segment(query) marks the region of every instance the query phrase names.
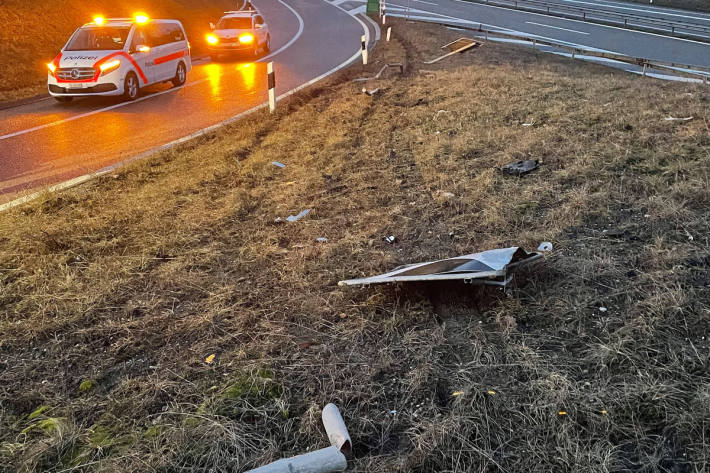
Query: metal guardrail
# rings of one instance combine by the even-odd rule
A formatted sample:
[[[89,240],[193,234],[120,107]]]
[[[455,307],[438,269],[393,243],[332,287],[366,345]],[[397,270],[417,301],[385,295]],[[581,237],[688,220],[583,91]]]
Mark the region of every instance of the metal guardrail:
[[[627,28],[644,31],[661,32],[675,37],[690,38],[710,43],[710,25],[680,21],[674,21],[661,18],[635,14],[630,14],[590,7],[580,7],[543,0],[465,0],[474,3],[497,6],[516,10],[547,14],[553,16]]]
[[[442,21],[420,20],[409,20],[436,24],[481,33],[487,41],[489,36],[500,38],[518,40],[532,43],[534,49],[538,45],[548,46],[571,53],[573,58],[577,55],[589,56],[607,59],[638,66],[643,68],[644,77],[648,68],[673,72],[675,74],[700,79],[707,85],[710,81],[710,67],[683,64],[629,56],[616,53],[611,53],[581,48],[573,47],[561,42],[529,36],[506,33],[485,28],[480,23],[478,27],[463,25],[459,23],[451,23]]]

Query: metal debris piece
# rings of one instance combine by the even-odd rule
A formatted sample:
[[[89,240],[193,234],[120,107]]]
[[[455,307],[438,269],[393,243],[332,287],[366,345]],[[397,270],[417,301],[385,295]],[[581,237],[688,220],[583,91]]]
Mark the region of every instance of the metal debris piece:
[[[330,442],[332,446],[305,454],[279,460],[261,467],[251,470],[245,473],[326,473],[344,471],[347,467],[347,460],[345,455],[349,455],[352,451],[352,441],[339,410],[334,404],[330,403],[322,409],[322,420]]]
[[[392,63],[390,64],[385,64],[378,72],[375,76],[369,77],[365,77],[353,79],[354,82],[368,81],[378,79],[385,70],[391,67],[399,69],[399,73],[402,74],[404,73],[404,63]]]
[[[508,174],[517,176],[521,176],[530,172],[538,168],[539,160],[521,160],[507,164],[501,168],[502,171]]]
[[[294,457],[279,460],[261,467],[249,471],[246,473],[325,473],[343,471],[347,468],[347,461],[345,455],[336,447],[332,446]]]
[[[689,121],[693,120],[694,116],[679,118],[671,116],[669,116],[664,119],[666,121]]]
[[[284,164],[273,160],[271,164],[280,168],[284,168],[287,166]]]
[[[482,43],[469,38],[463,38],[463,37],[456,40],[441,47],[442,50],[448,51],[447,53],[439,57],[429,61],[424,62],[424,64],[432,64],[457,53],[461,53],[467,50],[481,45]]]
[[[505,286],[513,279],[510,271],[521,265],[529,263],[542,257],[542,252],[528,252],[518,246],[509,248],[497,249],[441,260],[401,266],[390,272],[370,277],[342,281],[338,282],[341,286],[378,284],[400,282],[434,281],[451,280],[462,280],[466,283],[474,283],[499,286]]]
[[[352,442],[348,431],[340,412],[335,404],[329,403],[322,409],[322,420],[327,434],[332,446],[337,448],[346,455],[349,455],[352,451]]]
[[[310,213],[311,209],[305,209],[298,214],[294,216],[293,214],[285,219],[289,222],[295,222],[301,219]]]

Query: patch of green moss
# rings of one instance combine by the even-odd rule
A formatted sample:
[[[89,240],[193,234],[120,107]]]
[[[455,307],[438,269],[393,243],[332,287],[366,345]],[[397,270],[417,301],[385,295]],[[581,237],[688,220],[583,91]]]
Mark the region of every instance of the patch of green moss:
[[[35,430],[40,430],[47,434],[51,434],[60,428],[63,418],[47,418],[38,420],[37,420],[22,430],[20,434],[27,434]]]
[[[83,381],[82,381],[79,386],[79,392],[88,392],[92,390],[98,385],[97,381],[96,381],[92,379],[87,379]]]
[[[48,405],[40,405],[40,406],[33,411],[33,412],[28,415],[27,419],[29,420],[33,420],[41,415],[50,408]]]
[[[114,433],[111,428],[99,424],[95,424],[90,429],[88,437],[89,443],[90,446],[96,448],[105,448],[113,446],[116,442],[116,438]]]
[[[255,372],[241,373],[214,398],[208,405],[211,411],[218,415],[242,419],[262,415],[265,408],[274,414],[278,414],[281,410],[274,401],[281,397],[284,388],[274,378],[274,374],[269,368],[261,368]],[[281,415],[289,415],[282,412]]]
[[[155,425],[147,428],[144,433],[144,437],[147,439],[154,439],[158,437],[159,437],[162,432],[162,427],[157,425]]]

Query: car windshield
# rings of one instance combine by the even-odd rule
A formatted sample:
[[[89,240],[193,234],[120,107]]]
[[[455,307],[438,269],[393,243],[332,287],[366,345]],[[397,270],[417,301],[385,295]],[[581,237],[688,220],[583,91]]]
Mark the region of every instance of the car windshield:
[[[251,17],[232,17],[230,18],[223,18],[219,21],[217,25],[217,29],[252,29],[252,22]]]
[[[124,48],[130,29],[130,27],[83,27],[76,32],[69,42],[65,50],[70,51],[103,50],[120,50]]]

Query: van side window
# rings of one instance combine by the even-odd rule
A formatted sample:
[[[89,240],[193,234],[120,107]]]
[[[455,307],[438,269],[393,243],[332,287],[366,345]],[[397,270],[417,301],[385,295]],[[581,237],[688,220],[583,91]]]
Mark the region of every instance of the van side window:
[[[148,38],[148,42],[150,47],[156,47],[165,44],[162,33],[160,24],[154,23],[145,27],[145,31]]]
[[[149,46],[149,42],[146,33],[141,29],[136,29],[134,33],[132,42],[131,47],[131,51],[135,51],[139,45],[145,45]]]
[[[180,26],[176,24],[169,24],[167,25],[170,29],[169,38],[171,42],[177,42],[185,40],[185,36]]]

